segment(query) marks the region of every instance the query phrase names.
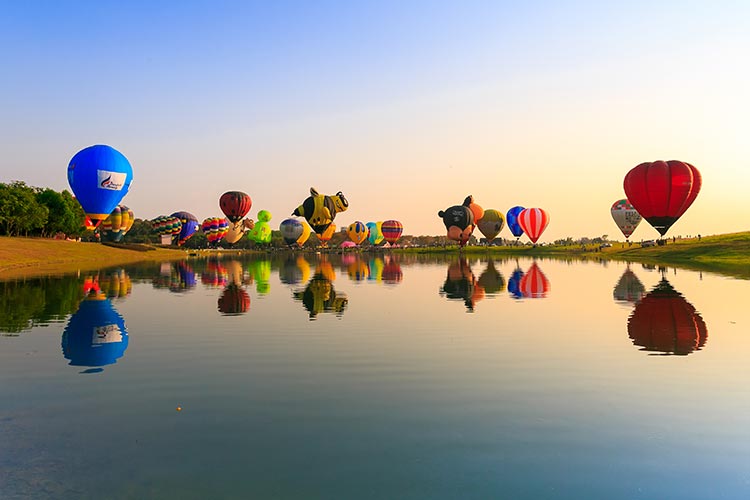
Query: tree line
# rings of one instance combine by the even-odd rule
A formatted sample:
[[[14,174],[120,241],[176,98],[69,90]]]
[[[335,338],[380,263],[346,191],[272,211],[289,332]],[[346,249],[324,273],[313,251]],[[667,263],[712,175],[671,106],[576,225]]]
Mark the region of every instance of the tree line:
[[[59,234],[63,234],[69,237],[77,237],[84,233],[85,229],[84,225],[85,215],[80,205],[70,192],[66,190],[58,192],[48,188],[41,188],[30,186],[20,180],[9,183],[0,183],[0,235],[15,236],[32,236],[51,237]]]

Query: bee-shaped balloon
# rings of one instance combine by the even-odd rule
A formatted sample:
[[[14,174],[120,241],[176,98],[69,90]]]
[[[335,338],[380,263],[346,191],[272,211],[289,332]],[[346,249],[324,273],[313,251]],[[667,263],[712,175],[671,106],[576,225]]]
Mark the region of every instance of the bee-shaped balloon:
[[[348,202],[342,192],[339,191],[336,195],[320,195],[315,188],[311,187],[310,192],[311,196],[304,200],[304,202],[291,213],[295,216],[303,216],[318,235],[323,234],[333,221],[337,213],[346,211],[348,207]]]

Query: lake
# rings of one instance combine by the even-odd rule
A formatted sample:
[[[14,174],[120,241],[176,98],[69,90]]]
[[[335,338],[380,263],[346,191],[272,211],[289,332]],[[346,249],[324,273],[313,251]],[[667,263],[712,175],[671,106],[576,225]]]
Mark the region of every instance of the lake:
[[[73,275],[1,282],[0,296],[0,498],[32,498],[485,499],[683,499],[750,499],[750,282],[704,272],[612,262],[402,256],[386,254],[287,254],[264,258],[216,258],[123,267]]]

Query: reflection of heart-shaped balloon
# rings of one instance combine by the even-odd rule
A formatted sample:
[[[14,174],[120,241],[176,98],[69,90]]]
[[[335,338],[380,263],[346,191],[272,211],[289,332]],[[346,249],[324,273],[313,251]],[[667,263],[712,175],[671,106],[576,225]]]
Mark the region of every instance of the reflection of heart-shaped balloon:
[[[497,236],[504,226],[504,216],[494,209],[489,209],[484,211],[482,219],[477,223],[477,227],[487,240],[491,241]]]
[[[527,234],[531,241],[535,244],[548,225],[549,221],[549,216],[542,208],[527,208],[520,213],[518,217],[518,223],[523,231]]]

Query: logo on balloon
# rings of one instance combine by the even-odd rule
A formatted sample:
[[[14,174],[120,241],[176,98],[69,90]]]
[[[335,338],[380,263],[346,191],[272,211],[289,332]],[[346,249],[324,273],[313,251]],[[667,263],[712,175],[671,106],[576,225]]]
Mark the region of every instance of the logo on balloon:
[[[109,190],[118,191],[122,190],[124,186],[127,177],[126,173],[113,172],[102,170],[97,170],[98,181],[100,188]]]

